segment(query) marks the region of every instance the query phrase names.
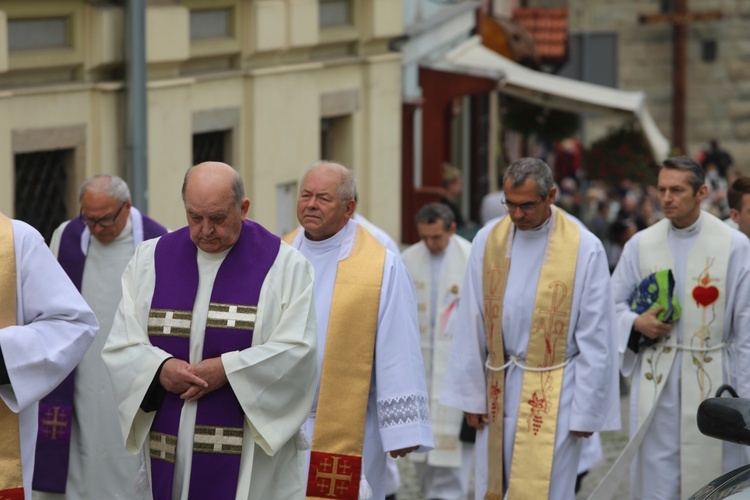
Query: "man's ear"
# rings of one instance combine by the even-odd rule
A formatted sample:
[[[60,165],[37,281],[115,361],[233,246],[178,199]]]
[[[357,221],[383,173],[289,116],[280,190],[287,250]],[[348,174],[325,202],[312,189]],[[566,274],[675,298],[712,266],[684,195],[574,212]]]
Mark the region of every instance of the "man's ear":
[[[730,208],[729,213],[730,217],[734,223],[739,223],[739,211],[735,209]]]

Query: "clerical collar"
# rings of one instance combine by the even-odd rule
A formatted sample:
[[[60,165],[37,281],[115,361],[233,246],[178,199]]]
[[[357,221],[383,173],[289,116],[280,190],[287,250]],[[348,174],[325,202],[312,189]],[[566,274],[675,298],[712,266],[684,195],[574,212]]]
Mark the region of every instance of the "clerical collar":
[[[339,249],[345,237],[345,227],[332,236],[324,240],[316,241],[309,239],[304,232],[304,228],[299,229],[303,232],[302,245],[317,253],[325,253],[334,249]]]
[[[687,237],[691,236],[700,231],[701,226],[703,218],[702,211],[701,211],[696,221],[691,225],[684,228],[678,228],[673,225],[671,221],[669,227],[671,232],[678,236],[682,236]]]
[[[126,220],[126,225],[121,232],[115,239],[116,240],[123,239],[131,235],[133,231],[132,217],[128,217],[127,222]]]
[[[551,213],[547,220],[537,227],[522,231],[521,231],[516,228],[515,234],[520,234],[525,236],[534,238],[542,235],[542,233],[546,233],[550,227],[553,215],[551,211]]]

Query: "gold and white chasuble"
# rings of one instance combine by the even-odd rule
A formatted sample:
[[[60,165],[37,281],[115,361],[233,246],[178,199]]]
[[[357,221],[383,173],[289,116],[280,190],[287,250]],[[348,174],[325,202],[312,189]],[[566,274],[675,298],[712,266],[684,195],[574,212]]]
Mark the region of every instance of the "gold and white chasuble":
[[[542,266],[537,289],[526,360],[506,359],[503,344],[502,318],[504,297],[509,269],[514,227],[510,218],[506,217],[498,223],[489,235],[484,255],[483,289],[484,293],[484,318],[489,352],[487,390],[489,427],[487,500],[499,500],[503,498],[503,434],[504,370],[512,363],[525,369],[517,422],[509,485],[507,491],[508,498],[548,498],[564,370],[567,363],[565,359],[577,265],[580,229],[576,223],[558,213],[553,221],[544,262]]]
[[[723,379],[723,353],[725,346],[723,339],[727,276],[732,233],[726,225],[712,217],[704,217],[699,236],[688,256],[683,294],[678,298],[682,307],[682,340],[674,329],[642,354],[638,403],[638,420],[640,425],[646,420],[663,388],[678,351],[682,351],[681,376],[681,398],[680,441],[683,497],[700,488],[709,479],[722,473],[722,442],[702,435],[697,427],[696,416],[698,405],[705,399],[713,396]],[[674,269],[675,264],[671,255],[667,238],[670,220],[664,219],[644,233],[640,241],[640,267],[642,278],[660,269]],[[706,474],[684,473],[700,470]]]
[[[460,236],[452,235],[449,244],[444,251],[445,255],[438,273],[438,282],[434,284],[430,260],[432,256],[423,241],[413,245],[402,253],[402,259],[410,274],[414,283],[418,305],[418,315],[423,359],[425,366],[430,403],[430,413],[436,448],[425,454],[411,454],[411,459],[418,462],[427,462],[430,466],[443,467],[460,467],[462,462],[462,443],[458,440],[464,413],[459,410],[439,404],[438,397],[440,393],[445,375],[452,338],[446,328],[457,307],[472,244]],[[433,287],[437,287],[436,311],[431,310],[431,295]]]

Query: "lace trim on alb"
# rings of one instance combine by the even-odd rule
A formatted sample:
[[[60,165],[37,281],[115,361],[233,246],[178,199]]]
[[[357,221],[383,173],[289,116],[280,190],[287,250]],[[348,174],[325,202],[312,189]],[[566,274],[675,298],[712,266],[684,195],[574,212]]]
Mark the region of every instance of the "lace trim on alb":
[[[430,423],[428,396],[421,394],[409,394],[400,396],[378,400],[377,406],[380,428],[385,428],[416,423]]]

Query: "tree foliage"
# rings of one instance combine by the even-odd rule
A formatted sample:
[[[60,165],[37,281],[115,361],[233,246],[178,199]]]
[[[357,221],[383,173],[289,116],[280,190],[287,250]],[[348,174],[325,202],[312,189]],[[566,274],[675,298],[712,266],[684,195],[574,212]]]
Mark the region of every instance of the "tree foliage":
[[[624,178],[628,178],[642,185],[655,184],[658,173],[658,167],[643,135],[632,122],[628,122],[619,128],[611,131],[606,135],[593,143],[584,155],[584,168],[588,179],[592,180],[596,179],[605,181],[614,185]]]

